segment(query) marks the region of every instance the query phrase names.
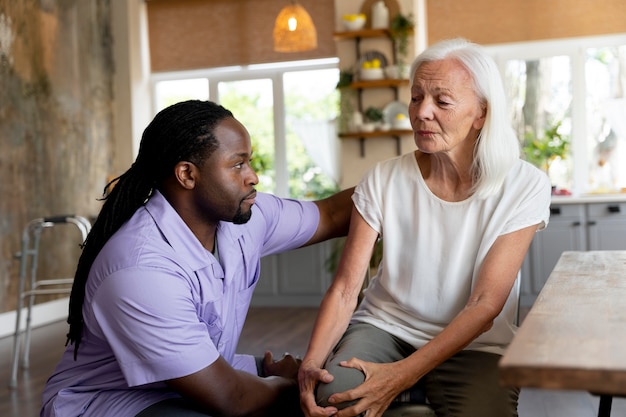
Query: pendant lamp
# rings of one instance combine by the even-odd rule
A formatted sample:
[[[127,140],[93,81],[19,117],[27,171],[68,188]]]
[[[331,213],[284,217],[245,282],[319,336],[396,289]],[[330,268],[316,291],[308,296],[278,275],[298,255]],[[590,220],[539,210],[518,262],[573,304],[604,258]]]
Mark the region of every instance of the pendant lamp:
[[[274,44],[274,50],[278,52],[298,52],[311,50],[317,48],[317,34],[316,29],[310,16],[307,11],[294,0],[292,0],[291,4],[283,8],[277,16],[273,32]]]

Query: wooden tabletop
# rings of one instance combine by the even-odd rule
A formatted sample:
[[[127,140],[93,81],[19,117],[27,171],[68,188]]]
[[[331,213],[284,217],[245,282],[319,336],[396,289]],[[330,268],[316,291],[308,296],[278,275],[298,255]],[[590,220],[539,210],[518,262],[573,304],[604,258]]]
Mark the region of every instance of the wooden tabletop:
[[[589,251],[585,252],[564,252],[500,362],[500,375],[502,384],[510,386],[556,389],[586,390],[595,394],[626,395],[626,251]]]

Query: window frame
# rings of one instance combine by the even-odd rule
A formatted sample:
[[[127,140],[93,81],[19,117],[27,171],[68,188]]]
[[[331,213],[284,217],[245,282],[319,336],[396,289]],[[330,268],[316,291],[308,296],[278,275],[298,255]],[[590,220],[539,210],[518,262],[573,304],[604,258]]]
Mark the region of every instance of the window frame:
[[[244,81],[258,79],[270,79],[272,83],[274,108],[274,149],[275,189],[272,194],[282,197],[289,197],[289,175],[287,162],[285,94],[283,82],[283,74],[292,72],[331,69],[339,69],[339,58],[334,57],[330,58],[264,64],[260,64],[168,72],[152,73],[150,79],[152,101],[151,105],[152,115],[156,115],[159,109],[157,94],[157,86],[159,82],[206,78],[208,82],[208,94],[209,100],[219,102],[218,86],[220,82]]]
[[[585,66],[587,49],[614,46],[626,45],[626,32],[612,35],[559,39],[491,45],[484,46],[496,62],[504,79],[506,64],[507,60],[531,60],[556,56],[568,56],[570,59],[572,79],[572,126],[571,141],[572,167],[572,192],[574,196],[589,193],[588,187],[589,179],[589,157],[586,146],[587,134],[587,121],[586,98],[587,87]]]

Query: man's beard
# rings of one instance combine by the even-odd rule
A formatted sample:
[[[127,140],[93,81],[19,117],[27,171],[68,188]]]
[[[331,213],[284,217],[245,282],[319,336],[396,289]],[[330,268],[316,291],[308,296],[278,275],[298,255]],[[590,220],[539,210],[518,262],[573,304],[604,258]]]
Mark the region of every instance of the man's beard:
[[[232,223],[237,224],[244,224],[248,222],[251,217],[252,213],[251,209],[244,213],[241,208],[241,206],[240,206],[237,211],[234,217],[233,218]]]

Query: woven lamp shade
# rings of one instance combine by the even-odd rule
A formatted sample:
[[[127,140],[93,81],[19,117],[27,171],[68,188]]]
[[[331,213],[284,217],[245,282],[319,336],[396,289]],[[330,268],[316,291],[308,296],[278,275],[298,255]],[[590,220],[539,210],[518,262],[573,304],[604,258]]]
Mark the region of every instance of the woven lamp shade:
[[[283,8],[280,12],[276,19],[273,32],[274,44],[274,50],[278,52],[298,52],[311,50],[317,48],[317,34],[316,29],[310,16],[306,10],[301,6],[294,3]]]

